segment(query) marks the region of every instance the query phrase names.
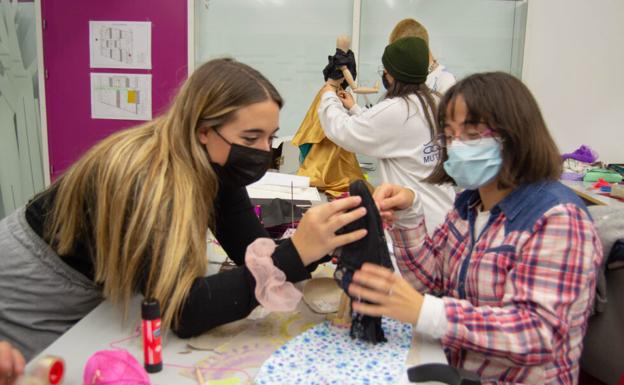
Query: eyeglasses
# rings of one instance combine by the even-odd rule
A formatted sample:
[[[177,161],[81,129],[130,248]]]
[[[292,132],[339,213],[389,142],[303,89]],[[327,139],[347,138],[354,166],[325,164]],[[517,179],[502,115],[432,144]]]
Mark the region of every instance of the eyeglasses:
[[[435,141],[440,147],[447,147],[454,141],[458,141],[470,146],[475,146],[480,144],[484,138],[493,138],[502,143],[502,139],[490,128],[484,128],[470,127],[457,134],[446,133],[437,135]],[[484,124],[480,123],[478,124],[472,124],[472,126],[479,126]]]
[[[377,70],[377,74],[381,77],[383,77],[384,73],[385,73],[385,69],[383,65],[380,65]]]

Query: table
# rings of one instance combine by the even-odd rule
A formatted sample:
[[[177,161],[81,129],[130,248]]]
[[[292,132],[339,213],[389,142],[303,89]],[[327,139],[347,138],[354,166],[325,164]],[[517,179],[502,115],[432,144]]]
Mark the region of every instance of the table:
[[[574,191],[578,196],[592,204],[599,205],[607,205],[617,207],[624,207],[624,203],[614,198],[600,194],[598,194],[596,190],[591,187],[594,183],[579,181],[561,180],[560,182]]]
[[[26,368],[28,373],[38,358],[44,355],[55,355],[64,358],[66,365],[66,371],[64,385],[82,385],[83,368],[88,358],[96,351],[116,347],[122,347],[126,349],[142,364],[142,351],[140,338],[137,331],[140,303],[141,298],[135,297],[129,307],[129,313],[126,322],[122,322],[122,313],[106,300],[31,361]],[[179,374],[182,370],[189,369],[197,362],[206,358],[207,352],[188,349],[187,341],[177,338],[171,331],[166,337],[163,347],[163,361],[165,365],[161,372],[149,375],[153,385],[167,385],[171,384],[190,385],[198,385],[196,380]],[[408,367],[413,365],[434,362],[446,362],[445,356],[438,341],[424,338],[415,335],[413,339],[412,348],[408,355],[407,363]],[[207,381],[207,385],[232,385],[237,384],[230,382]],[[403,378],[401,384],[408,384],[407,378]]]

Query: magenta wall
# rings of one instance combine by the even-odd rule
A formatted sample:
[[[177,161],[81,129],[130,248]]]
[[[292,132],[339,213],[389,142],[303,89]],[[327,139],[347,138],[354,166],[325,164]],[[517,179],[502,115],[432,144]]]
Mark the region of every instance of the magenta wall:
[[[178,86],[187,76],[187,0],[42,0],[44,66],[46,71],[45,89],[46,97],[48,138],[51,175],[53,180],[95,143],[115,131],[142,123],[136,121],[91,119],[90,102],[90,72],[116,72],[152,74],[152,111],[154,117],[166,110]],[[152,70],[141,70],[89,69],[89,24],[89,20],[100,21],[152,21]]]

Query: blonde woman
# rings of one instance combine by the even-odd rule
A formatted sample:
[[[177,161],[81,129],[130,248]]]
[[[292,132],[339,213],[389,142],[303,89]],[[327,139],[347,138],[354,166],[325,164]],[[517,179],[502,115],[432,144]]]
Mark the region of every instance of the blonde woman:
[[[254,296],[255,280],[244,264],[245,250],[255,239],[268,236],[254,214],[244,186],[261,178],[269,165],[271,141],[277,130],[282,99],[272,84],[256,70],[230,59],[217,59],[202,65],[184,84],[167,112],[153,121],[112,135],[92,148],[49,188],[37,196],[24,208],[0,221],[0,340],[7,339],[30,359],[106,298],[123,308],[138,291],[161,302],[164,329],[171,327],[180,337],[189,337],[216,326],[245,317],[259,304]],[[363,237],[365,230],[337,236],[335,230],[365,214],[364,208],[345,213],[359,204],[359,198],[348,198],[310,209],[303,218],[293,238],[279,245],[272,255],[273,261],[291,283],[309,278],[313,263],[334,249]],[[206,232],[212,231],[238,268],[206,277]]]
[[[390,34],[389,41],[389,45],[400,39],[406,37],[416,37],[424,40],[429,48],[429,57],[428,74],[426,80],[427,87],[433,92],[442,95],[456,82],[455,76],[443,65],[435,58],[431,52],[428,31],[423,25],[414,19],[410,18],[406,18],[397,23]]]

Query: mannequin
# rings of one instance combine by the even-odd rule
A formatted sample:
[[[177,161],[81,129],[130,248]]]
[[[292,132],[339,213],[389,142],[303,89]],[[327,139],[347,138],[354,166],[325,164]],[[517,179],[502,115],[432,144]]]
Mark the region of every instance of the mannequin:
[[[300,148],[300,166],[296,175],[308,176],[310,180],[310,185],[316,187],[331,197],[339,197],[348,191],[349,184],[356,180],[365,180],[355,154],[338,146],[326,137],[320,123],[317,112],[323,88],[329,85],[337,92],[345,92],[343,88],[350,87],[355,93],[364,94],[377,93],[379,86],[371,87],[359,87],[355,81],[356,73],[356,66],[355,57],[350,48],[350,39],[346,36],[338,36],[336,44],[336,54],[328,57],[328,63],[323,70],[323,75],[326,82],[316,95],[306,115],[293,139],[292,143]]]
[[[349,37],[341,34],[337,39],[336,44],[336,55],[328,57],[329,63],[324,70],[325,80],[329,77],[331,79],[337,80],[341,79],[334,76],[340,76],[345,79],[341,84],[342,88],[345,89],[350,86],[353,93],[360,94],[368,94],[377,93],[379,90],[379,82],[377,81],[374,87],[359,87],[355,81],[356,73],[355,58],[353,53],[350,48],[351,46],[351,41]]]

